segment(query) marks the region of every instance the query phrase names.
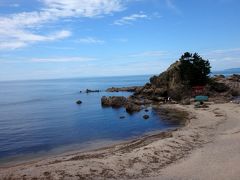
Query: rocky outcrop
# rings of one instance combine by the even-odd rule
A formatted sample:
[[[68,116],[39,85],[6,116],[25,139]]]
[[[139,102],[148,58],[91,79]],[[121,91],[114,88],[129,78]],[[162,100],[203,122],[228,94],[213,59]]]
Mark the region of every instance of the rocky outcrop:
[[[143,102],[141,104],[138,100],[131,97],[127,98],[123,96],[111,96],[109,97],[103,96],[101,99],[102,106],[106,107],[110,107],[117,108],[124,107],[126,110],[126,112],[131,113],[138,112],[142,110],[142,106]]]
[[[233,75],[228,77],[224,77],[223,75],[213,76],[215,77],[211,78],[211,82],[206,86],[206,93],[214,100],[216,100],[220,102],[224,102],[232,100],[235,97],[240,96],[240,75],[236,74]]]
[[[126,111],[127,112],[131,114],[135,112],[138,112],[142,110],[142,107],[141,106],[136,104],[132,102],[127,102],[124,107],[125,107]]]
[[[166,100],[162,97],[168,98],[166,97],[170,97],[175,100],[180,100],[185,97],[189,96],[190,92],[190,88],[186,86],[184,82],[182,81],[180,71],[180,61],[177,61],[169,67],[166,71],[162,73],[158,76],[154,76],[150,78],[150,83],[147,83],[142,89],[134,94],[138,96],[141,95],[147,98],[147,99],[151,99],[155,101],[164,101]]]
[[[112,96],[108,97],[104,96],[101,98],[101,102],[102,106],[109,107],[116,107],[116,108],[124,106],[127,102],[127,98],[123,96]]]
[[[86,89],[86,91],[84,92],[89,93],[93,93],[100,92],[100,90],[94,90]]]
[[[123,87],[119,88],[115,87],[109,88],[105,91],[109,92],[122,92],[120,91],[127,92],[134,92],[138,91],[143,87],[141,86],[134,86],[130,87]]]
[[[166,71],[162,73],[158,76],[154,76],[150,78],[150,82],[145,84],[145,86],[134,93],[134,97],[141,98],[151,100],[154,102],[165,102],[169,100],[169,99],[177,101],[183,104],[189,104],[189,100],[193,94],[193,87],[192,87],[182,80],[180,67],[181,63],[180,61],[177,61],[171,65]],[[213,100],[220,99],[224,102],[229,101],[235,96],[240,96],[240,74],[234,74],[234,75],[227,77],[220,75],[210,78],[209,83],[205,87],[203,94],[208,96],[212,98]]]

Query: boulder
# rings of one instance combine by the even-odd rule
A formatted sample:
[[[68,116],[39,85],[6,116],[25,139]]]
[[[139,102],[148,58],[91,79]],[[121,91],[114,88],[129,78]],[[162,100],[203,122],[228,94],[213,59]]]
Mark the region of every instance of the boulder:
[[[215,81],[211,83],[211,91],[216,91],[214,92],[220,93],[228,91],[230,89],[229,86],[228,86],[224,83],[219,82]]]
[[[226,79],[228,79],[228,80],[236,82],[240,82],[240,74],[234,74]]]
[[[108,106],[115,107],[121,107],[125,105],[127,101],[127,98],[123,96],[112,96],[108,97],[104,96],[101,98],[101,102],[103,106],[105,106],[110,107]]]
[[[149,119],[149,115],[144,115],[143,118],[145,119]]]
[[[187,99],[183,99],[181,102],[182,105],[190,105],[191,103],[191,102],[190,98],[185,98]]]
[[[77,100],[79,101],[75,101],[77,102],[75,103],[79,105],[83,103],[82,102],[81,100]]]
[[[127,112],[131,114],[132,113],[141,111],[142,108],[140,108],[142,107],[131,102],[127,102],[129,103],[126,103],[125,107],[126,111]]]

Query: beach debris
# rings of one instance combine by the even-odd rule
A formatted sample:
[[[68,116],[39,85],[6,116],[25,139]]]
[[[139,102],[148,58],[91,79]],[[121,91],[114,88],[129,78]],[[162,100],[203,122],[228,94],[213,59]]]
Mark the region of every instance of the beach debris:
[[[146,119],[144,120],[149,119],[149,115],[144,115],[143,118]]]
[[[83,103],[82,102],[81,100],[77,100],[76,103],[77,104],[79,105]]]

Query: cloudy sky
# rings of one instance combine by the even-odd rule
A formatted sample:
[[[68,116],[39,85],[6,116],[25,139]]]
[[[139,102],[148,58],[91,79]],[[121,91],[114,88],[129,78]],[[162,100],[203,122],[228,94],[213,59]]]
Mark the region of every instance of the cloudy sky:
[[[180,56],[184,51],[196,52],[211,61],[214,70],[240,67],[240,0],[136,0],[0,0],[0,80],[31,79],[42,79],[78,77],[153,74],[158,74],[166,68]]]

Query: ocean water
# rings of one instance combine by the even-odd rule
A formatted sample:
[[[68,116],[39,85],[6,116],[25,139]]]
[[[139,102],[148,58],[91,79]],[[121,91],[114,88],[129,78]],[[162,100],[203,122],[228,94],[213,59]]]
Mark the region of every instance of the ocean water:
[[[87,94],[85,93],[79,93],[80,90],[93,89],[105,90],[109,87],[118,87],[140,85],[144,85],[148,80],[150,76],[132,76],[130,77],[85,78],[73,79],[47,80],[0,82],[0,162],[14,161],[25,156],[30,155],[34,157],[35,154],[41,153],[46,154],[57,149],[59,153],[67,149],[74,150],[77,148],[87,148],[91,144],[101,145],[101,142],[112,142],[130,139],[155,130],[161,130],[172,127],[176,125],[165,122],[151,110],[148,112],[143,111],[132,115],[128,115],[123,108],[117,109],[101,107],[101,96],[121,95],[128,96],[132,93],[125,92],[113,93],[104,92]],[[145,114],[150,115],[150,119],[145,120],[141,117]],[[75,103],[79,99],[83,102],[80,106]],[[120,119],[120,116],[126,116],[126,119]]]

